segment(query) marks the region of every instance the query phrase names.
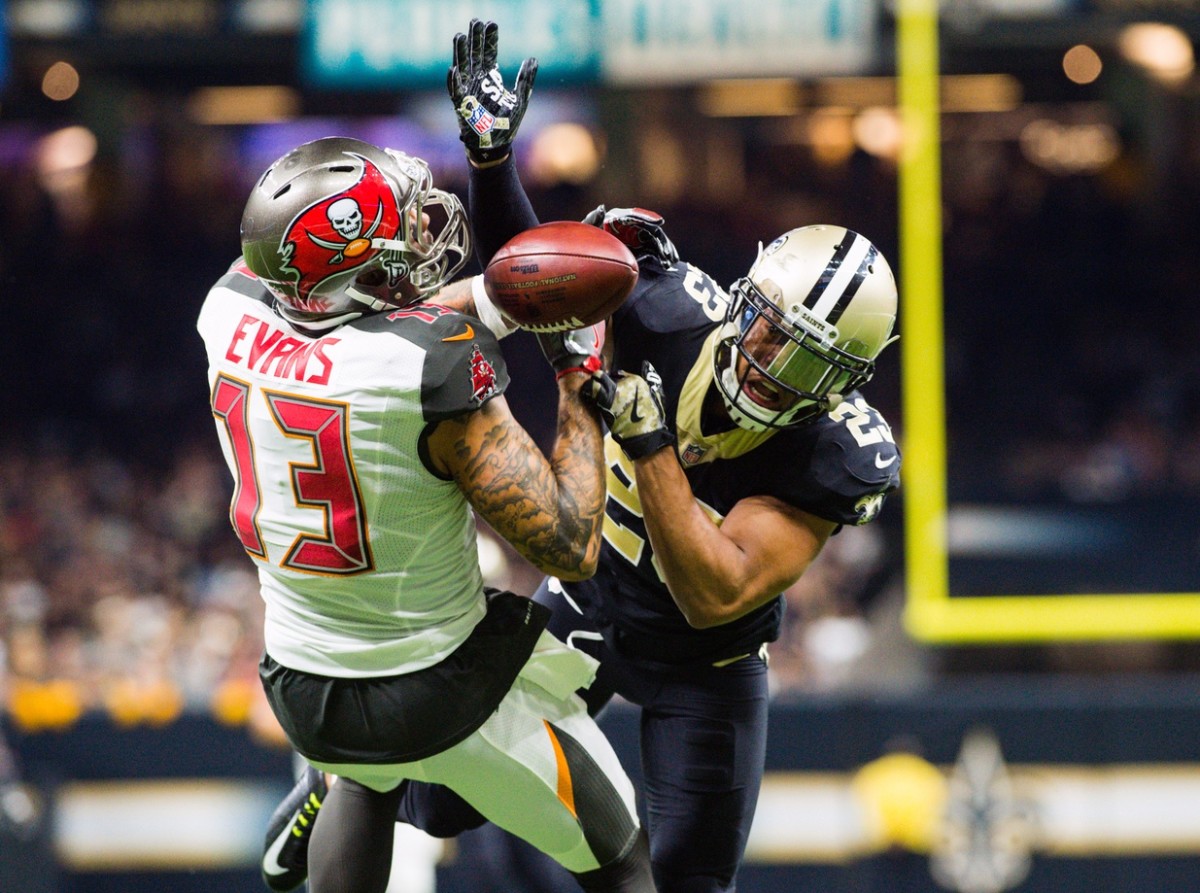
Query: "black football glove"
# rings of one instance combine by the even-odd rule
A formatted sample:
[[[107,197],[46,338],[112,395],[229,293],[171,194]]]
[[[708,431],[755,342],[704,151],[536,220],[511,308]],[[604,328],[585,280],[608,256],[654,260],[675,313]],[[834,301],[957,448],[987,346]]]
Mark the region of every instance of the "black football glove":
[[[472,19],[467,34],[459,33],[455,35],[453,47],[453,63],[447,74],[447,88],[454,105],[460,129],[460,137],[473,161],[483,163],[502,159],[511,151],[511,144],[525,113],[538,68],[537,58],[526,58],[520,67],[513,91],[507,90],[497,65],[498,27],[496,23]]]
[[[667,425],[663,401],[662,380],[650,362],[643,362],[641,376],[620,372],[615,379],[606,373],[596,375],[583,385],[582,394],[600,409],[612,436],[631,460],[637,460],[676,443],[676,437]]]
[[[544,355],[555,371],[556,379],[572,372],[582,372],[589,375],[601,371],[603,364],[602,357],[605,335],[605,323],[601,322],[588,327],[553,333],[537,333],[536,338]]]
[[[605,205],[601,205],[583,217],[583,222],[603,229],[625,244],[640,263],[647,258],[655,259],[668,271],[679,259],[678,251],[663,229],[664,218],[655,212],[639,208],[617,208],[608,210]]]

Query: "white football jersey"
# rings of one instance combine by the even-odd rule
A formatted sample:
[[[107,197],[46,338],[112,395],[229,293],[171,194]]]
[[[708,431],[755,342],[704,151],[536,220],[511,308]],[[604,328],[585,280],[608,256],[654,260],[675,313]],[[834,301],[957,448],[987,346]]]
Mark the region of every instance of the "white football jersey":
[[[431,472],[424,458],[424,437],[434,422],[472,410],[503,391],[509,381],[496,337],[475,319],[432,303],[364,316],[323,333],[306,336],[274,313],[270,292],[239,262],[211,289],[197,325],[207,349],[212,412],[234,485],[230,516],[234,531],[258,566],[264,603],[266,651],[281,665],[326,676],[362,677],[410,673],[441,661],[461,643],[486,613],[473,512],[456,484]]]

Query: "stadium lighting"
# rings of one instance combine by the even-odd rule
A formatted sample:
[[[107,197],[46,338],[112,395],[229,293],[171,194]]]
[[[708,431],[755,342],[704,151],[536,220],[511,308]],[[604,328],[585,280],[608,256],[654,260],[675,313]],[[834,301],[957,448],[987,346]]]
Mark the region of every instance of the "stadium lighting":
[[[1091,83],[1098,79],[1103,67],[1102,61],[1096,51],[1088,45],[1080,44],[1069,49],[1064,55],[1062,62],[1063,70],[1068,79],[1077,84],[1083,85]]]
[[[269,123],[292,119],[299,113],[301,105],[299,96],[294,89],[282,86],[243,86],[239,87],[214,87],[198,89],[190,98],[187,105],[189,115],[198,123],[210,125]]]
[[[43,76],[41,87],[44,95],[48,98],[55,101],[64,101],[69,99],[77,93],[80,85],[80,76],[78,72],[69,62],[59,61],[51,65]]]
[[[1121,33],[1118,42],[1119,51],[1126,60],[1142,68],[1152,77],[1161,83],[1171,85],[1181,83],[1191,76],[1195,66],[1193,46],[1188,36],[1177,27],[1158,23],[1140,23],[1127,26]]]

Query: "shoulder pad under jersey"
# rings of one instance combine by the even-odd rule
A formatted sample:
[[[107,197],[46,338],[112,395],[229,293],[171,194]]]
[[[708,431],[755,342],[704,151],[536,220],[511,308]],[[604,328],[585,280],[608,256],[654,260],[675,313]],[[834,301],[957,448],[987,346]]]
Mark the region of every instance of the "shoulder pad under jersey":
[[[266,304],[272,304],[274,299],[269,290],[246,265],[243,259],[239,257],[230,267],[224,275],[215,283],[214,288],[227,288],[237,293]]]
[[[421,382],[421,396],[424,418],[428,421],[438,421],[478,409],[488,400],[503,393],[508,386],[509,378],[499,343],[493,333],[476,319],[440,305],[422,304],[382,315],[391,323],[404,325],[404,337],[425,349],[425,357]]]
[[[899,486],[900,454],[889,427],[883,417],[860,396],[855,393],[815,423],[821,427],[812,460],[811,473],[826,494],[828,503],[819,514],[846,524],[866,524],[877,516],[887,494]]]
[[[722,321],[729,301],[728,295],[714,279],[698,267],[682,262],[668,269],[650,267],[640,274],[633,292],[623,307],[616,312],[618,316],[627,308],[637,313],[643,327],[650,331],[669,332],[696,326],[711,326]]]

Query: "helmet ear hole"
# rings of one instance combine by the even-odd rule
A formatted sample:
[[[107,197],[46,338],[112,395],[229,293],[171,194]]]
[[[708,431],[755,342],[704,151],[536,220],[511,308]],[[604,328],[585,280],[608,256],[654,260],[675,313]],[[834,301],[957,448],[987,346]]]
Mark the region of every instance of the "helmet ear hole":
[[[382,267],[377,267],[359,274],[354,281],[358,285],[362,285],[370,287],[382,285],[386,282],[387,277]]]

